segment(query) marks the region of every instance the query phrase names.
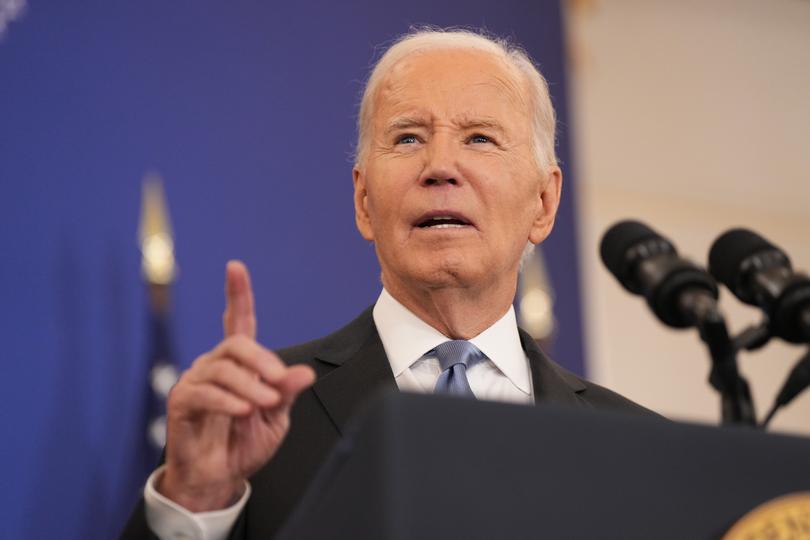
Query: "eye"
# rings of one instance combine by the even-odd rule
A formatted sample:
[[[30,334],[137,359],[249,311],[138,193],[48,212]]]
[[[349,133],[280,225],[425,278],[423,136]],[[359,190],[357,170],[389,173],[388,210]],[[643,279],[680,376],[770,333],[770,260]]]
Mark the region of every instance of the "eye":
[[[475,134],[470,136],[468,140],[469,143],[479,144],[494,143],[494,140],[489,137],[485,135],[479,134]]]
[[[396,140],[396,144],[413,144],[418,142],[417,136],[412,134],[403,134],[405,135],[398,136]]]

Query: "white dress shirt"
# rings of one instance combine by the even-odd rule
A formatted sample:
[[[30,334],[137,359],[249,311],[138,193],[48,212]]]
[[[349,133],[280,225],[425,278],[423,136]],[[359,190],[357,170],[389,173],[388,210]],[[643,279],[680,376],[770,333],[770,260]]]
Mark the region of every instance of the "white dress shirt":
[[[431,394],[441,371],[439,362],[435,355],[428,355],[429,351],[450,339],[417,317],[383,289],[373,309],[373,317],[399,390]],[[520,342],[514,310],[511,306],[505,315],[480,334],[469,340],[488,358],[470,365],[466,372],[471,389],[478,399],[527,403],[532,402],[531,372]]]
[[[438,359],[429,353],[438,345],[450,339],[417,317],[383,289],[373,309],[373,318],[399,390],[431,394],[441,371]],[[524,403],[533,403],[532,380],[528,360],[521,346],[514,310],[512,306],[497,322],[469,341],[485,354],[486,358],[471,364],[466,372],[471,389],[478,399]],[[250,496],[250,486],[246,483],[245,491],[237,503],[225,509],[212,512],[192,513],[159,493],[154,486],[163,471],[161,466],[147,480],[144,492],[146,518],[150,527],[159,538],[166,540],[224,540]]]

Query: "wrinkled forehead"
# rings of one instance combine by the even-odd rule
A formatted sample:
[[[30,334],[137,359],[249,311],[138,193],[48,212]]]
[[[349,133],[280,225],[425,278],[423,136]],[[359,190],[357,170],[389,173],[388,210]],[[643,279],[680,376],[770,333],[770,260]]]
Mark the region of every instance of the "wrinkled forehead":
[[[451,49],[415,51],[400,59],[390,67],[378,86],[371,111],[372,123],[387,122],[392,114],[402,113],[407,110],[439,108],[444,111],[456,109],[459,114],[475,114],[477,109],[487,109],[503,115],[525,118],[528,126],[529,113],[528,84],[524,75],[514,66],[501,57],[491,52],[473,49]]]

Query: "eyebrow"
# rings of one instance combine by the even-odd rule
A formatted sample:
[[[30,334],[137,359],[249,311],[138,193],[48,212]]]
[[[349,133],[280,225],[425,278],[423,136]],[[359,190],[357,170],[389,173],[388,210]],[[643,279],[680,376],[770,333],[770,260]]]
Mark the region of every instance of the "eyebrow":
[[[477,118],[464,116],[452,122],[463,129],[471,129],[480,128],[493,129],[503,133],[504,129],[502,124],[493,118]],[[388,134],[400,130],[415,128],[425,128],[430,125],[430,121],[417,117],[400,117],[391,122],[384,131]]]
[[[471,118],[465,117],[455,121],[459,126],[464,129],[482,128],[491,129],[501,132],[505,131],[502,124],[496,120],[491,118]]]
[[[424,128],[428,126],[429,122],[423,118],[413,117],[400,117],[390,123],[385,130],[386,134],[401,130],[419,127]]]

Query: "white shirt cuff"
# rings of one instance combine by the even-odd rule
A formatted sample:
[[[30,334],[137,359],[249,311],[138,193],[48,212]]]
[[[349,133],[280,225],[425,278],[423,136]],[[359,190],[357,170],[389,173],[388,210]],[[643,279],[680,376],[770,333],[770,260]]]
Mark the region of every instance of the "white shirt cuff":
[[[155,488],[155,484],[164,471],[165,465],[155,470],[147,480],[144,490],[145,511],[147,523],[152,531],[162,540],[225,540],[250,496],[251,490],[249,483],[245,482],[245,490],[239,500],[233,505],[224,509],[209,512],[193,513],[159,493]]]

